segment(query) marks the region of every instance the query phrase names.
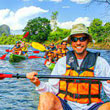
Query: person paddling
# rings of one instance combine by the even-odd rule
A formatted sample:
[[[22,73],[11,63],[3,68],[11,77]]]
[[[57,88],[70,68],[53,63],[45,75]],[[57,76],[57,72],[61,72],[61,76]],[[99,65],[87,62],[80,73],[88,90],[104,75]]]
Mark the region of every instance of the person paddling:
[[[45,53],[44,58],[48,57],[49,63],[49,64],[53,62],[54,62],[55,52],[56,52],[56,48],[54,44],[55,43],[51,43],[47,52]]]
[[[67,47],[67,42],[66,41],[62,41],[61,44],[61,45],[57,50],[55,54],[56,60],[57,62],[58,60],[59,59],[63,57],[67,55],[66,54],[69,50]]]
[[[17,40],[16,45],[15,44],[12,50],[12,53],[15,54],[20,55],[21,48],[20,45],[20,41],[18,41]]]
[[[32,83],[36,85],[36,89],[40,95],[38,110],[110,110],[110,102],[108,102],[104,103],[101,99],[100,94],[102,85],[107,96],[110,98],[110,81],[101,81],[101,82],[97,80],[69,80],[65,79],[61,80],[57,79],[51,79],[47,82],[40,81],[35,75],[39,74],[36,72],[30,72],[32,73],[27,73],[27,77]],[[54,68],[51,74],[54,75],[59,75],[87,77],[110,77],[110,66],[106,60],[100,56],[99,57],[99,53],[95,53],[88,51],[87,52],[87,47],[88,43],[92,41],[92,38],[84,24],[73,25],[71,32],[71,35],[67,38],[67,42],[71,44],[73,49],[73,51],[69,51],[66,56],[59,59]]]

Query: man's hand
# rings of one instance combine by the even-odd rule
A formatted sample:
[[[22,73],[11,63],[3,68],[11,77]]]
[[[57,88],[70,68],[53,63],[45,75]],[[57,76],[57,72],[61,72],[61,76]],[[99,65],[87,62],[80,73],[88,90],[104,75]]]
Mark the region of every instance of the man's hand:
[[[40,80],[35,76],[39,74],[36,72],[30,72],[32,73],[27,73],[26,76],[29,80],[30,79],[31,82],[37,86],[41,85],[40,84]]]

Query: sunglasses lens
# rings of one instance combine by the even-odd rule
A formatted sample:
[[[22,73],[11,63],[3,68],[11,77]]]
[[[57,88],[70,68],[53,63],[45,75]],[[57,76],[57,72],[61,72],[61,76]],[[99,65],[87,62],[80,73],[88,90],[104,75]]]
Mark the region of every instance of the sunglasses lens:
[[[78,41],[78,38],[74,37],[71,37],[71,41],[76,42]]]
[[[73,37],[71,37],[71,41],[76,42],[79,40],[82,42],[87,40],[89,38],[85,37],[81,37],[79,38]]]
[[[87,40],[87,37],[81,37],[79,40],[82,42]]]

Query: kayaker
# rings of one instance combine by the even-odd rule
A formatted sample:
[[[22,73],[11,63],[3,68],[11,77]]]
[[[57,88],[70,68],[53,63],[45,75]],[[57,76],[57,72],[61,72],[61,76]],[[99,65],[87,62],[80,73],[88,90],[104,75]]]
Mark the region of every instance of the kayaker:
[[[54,62],[54,58],[56,50],[56,48],[54,44],[55,43],[51,43],[47,52],[45,53],[44,58],[47,58],[48,56],[49,64],[53,62]]]
[[[62,40],[61,45],[57,50],[55,55],[56,59],[57,62],[59,58],[66,56],[66,54],[69,50],[67,47],[67,42],[65,41],[63,41]]]
[[[20,55],[21,47],[20,48],[20,43],[21,42],[17,41],[15,46],[13,47],[12,52],[14,54]]]
[[[40,81],[37,77],[34,76],[38,74],[37,72],[32,72],[27,74],[27,78],[31,80],[30,81],[36,85],[36,89],[40,95],[39,105],[38,110],[110,110],[110,102],[108,102],[104,103],[100,98],[101,86],[103,86],[104,91],[109,98],[110,98],[110,81],[100,81],[102,82],[95,80],[92,81],[88,80],[67,80],[51,79],[47,82]],[[54,68],[51,74],[54,75],[63,75],[69,76],[96,77],[110,77],[110,66],[106,60],[100,56],[97,56],[100,54],[87,51],[87,47],[88,43],[92,41],[92,38],[84,24],[77,24],[72,26],[71,34],[68,38],[67,41],[72,45],[73,51],[69,51],[66,56],[59,59]]]
[[[26,56],[27,55],[28,47],[28,45],[24,42],[26,41],[22,42],[20,46],[21,48],[20,56],[21,55]]]

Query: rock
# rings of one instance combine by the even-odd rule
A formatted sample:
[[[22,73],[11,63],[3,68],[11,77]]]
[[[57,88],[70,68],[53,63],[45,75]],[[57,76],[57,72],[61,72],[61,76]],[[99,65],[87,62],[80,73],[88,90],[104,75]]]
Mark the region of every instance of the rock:
[[[10,27],[7,25],[4,24],[0,26],[0,36],[2,36],[3,32],[4,34],[5,32],[6,36],[10,35]]]

